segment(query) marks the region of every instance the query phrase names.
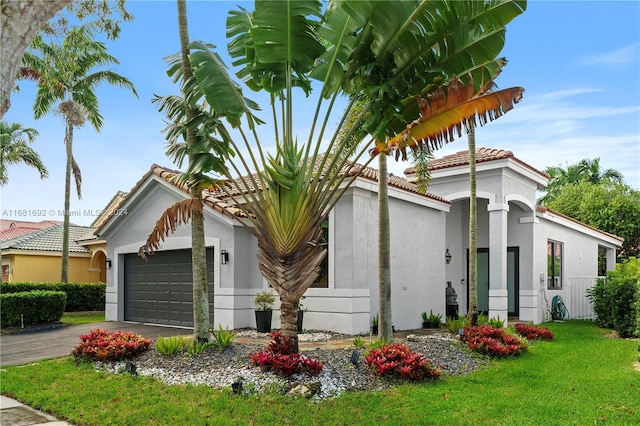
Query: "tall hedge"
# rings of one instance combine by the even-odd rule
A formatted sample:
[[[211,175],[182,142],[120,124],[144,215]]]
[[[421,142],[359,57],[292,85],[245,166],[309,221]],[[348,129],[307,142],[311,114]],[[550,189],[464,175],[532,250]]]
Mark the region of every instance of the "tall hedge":
[[[25,325],[46,323],[59,321],[65,311],[66,300],[67,296],[63,291],[54,291],[34,290],[34,291],[0,294],[0,325],[2,328],[24,324]]]
[[[589,290],[588,295],[592,302],[597,318],[598,326],[614,328],[621,337],[640,336],[640,260],[632,257],[616,265],[616,270],[608,271],[606,279],[598,281],[595,287]]]
[[[0,285],[0,293],[3,294],[21,292],[27,292],[36,290],[55,291],[62,291],[67,295],[66,312],[89,311],[103,311],[105,307],[106,284],[102,283],[50,283],[20,282],[10,283],[2,282]]]

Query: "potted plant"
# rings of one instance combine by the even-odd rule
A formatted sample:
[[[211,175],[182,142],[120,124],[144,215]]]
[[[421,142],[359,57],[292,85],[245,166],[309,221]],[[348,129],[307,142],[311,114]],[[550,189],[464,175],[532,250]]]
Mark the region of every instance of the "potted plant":
[[[434,314],[431,309],[430,312],[427,323],[428,321],[429,328],[439,328],[441,324],[442,320],[442,315],[440,314]]]
[[[421,316],[422,318],[422,328],[429,328],[429,317],[428,315],[425,310],[425,312],[422,312]]]
[[[378,315],[374,316],[373,318],[372,333],[373,335],[377,335],[378,333]]]
[[[273,305],[275,301],[275,295],[270,291],[263,291],[257,293],[254,299],[256,323],[256,328],[258,332],[264,333],[268,333],[271,331],[272,311]]]

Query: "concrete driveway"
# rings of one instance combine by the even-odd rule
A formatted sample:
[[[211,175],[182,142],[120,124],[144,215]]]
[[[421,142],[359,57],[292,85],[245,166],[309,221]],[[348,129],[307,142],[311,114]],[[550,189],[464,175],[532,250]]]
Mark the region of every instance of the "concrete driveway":
[[[160,336],[189,335],[193,333],[192,329],[159,326],[136,323],[112,322],[102,322],[82,325],[65,326],[37,331],[28,331],[0,336],[0,366],[4,366],[24,364],[48,358],[52,358],[70,355],[72,350],[80,343],[79,335],[88,333],[90,330],[99,328],[114,331],[118,330],[134,332],[148,338],[154,339]]]

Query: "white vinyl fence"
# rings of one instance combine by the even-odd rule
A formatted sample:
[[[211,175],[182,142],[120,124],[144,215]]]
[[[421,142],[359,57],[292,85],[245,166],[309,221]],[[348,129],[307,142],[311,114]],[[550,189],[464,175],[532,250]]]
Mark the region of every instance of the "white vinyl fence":
[[[587,296],[587,290],[593,287],[597,284],[598,277],[568,277],[566,281],[566,285],[563,291],[564,295],[562,296],[568,311],[569,318],[574,319],[582,319],[595,320],[596,316],[593,310],[593,306]]]

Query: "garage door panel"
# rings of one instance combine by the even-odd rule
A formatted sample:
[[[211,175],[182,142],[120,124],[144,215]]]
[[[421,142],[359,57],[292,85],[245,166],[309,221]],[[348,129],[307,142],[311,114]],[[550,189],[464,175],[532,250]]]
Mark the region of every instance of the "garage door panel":
[[[158,251],[145,262],[136,254],[125,254],[125,320],[132,321],[171,325],[193,326],[192,299],[192,271],[190,250]],[[210,315],[213,311],[213,248],[207,248],[207,275],[210,303]]]

